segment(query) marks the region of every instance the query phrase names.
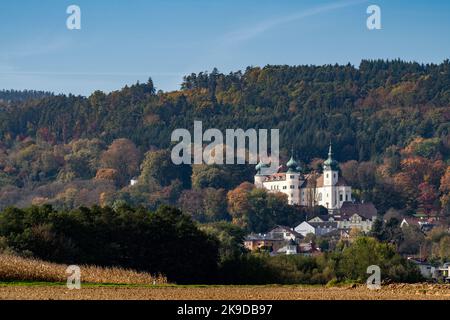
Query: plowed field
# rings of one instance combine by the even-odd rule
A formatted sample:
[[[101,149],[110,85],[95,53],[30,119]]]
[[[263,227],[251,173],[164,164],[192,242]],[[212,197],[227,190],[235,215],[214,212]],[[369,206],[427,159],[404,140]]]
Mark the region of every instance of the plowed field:
[[[84,286],[79,290],[68,290],[64,285],[11,285],[0,285],[0,299],[33,299],[46,300],[53,299],[57,300],[62,299],[92,299],[123,300],[127,299],[146,300],[188,300],[205,299],[234,300],[241,299],[258,300],[262,299],[267,300],[303,300],[307,299],[352,300],[356,299],[367,300],[426,299],[450,299],[450,285],[414,284],[399,284],[383,286],[380,290],[370,290],[364,286],[350,287],[335,287],[331,288],[312,286],[191,286],[159,286],[155,287],[147,286]]]

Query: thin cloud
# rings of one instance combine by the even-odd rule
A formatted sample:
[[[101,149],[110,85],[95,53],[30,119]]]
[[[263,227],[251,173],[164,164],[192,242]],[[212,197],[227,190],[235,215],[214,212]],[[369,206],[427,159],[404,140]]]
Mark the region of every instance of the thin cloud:
[[[352,1],[345,1],[334,3],[324,5],[308,9],[304,11],[293,14],[286,16],[266,20],[250,28],[243,29],[235,31],[225,35],[223,39],[223,43],[228,44],[236,44],[245,41],[249,40],[263,33],[280,25],[303,19],[304,18],[314,16],[319,14],[336,10],[360,4],[369,1],[367,0],[354,0]]]
[[[130,77],[153,76],[163,76],[167,77],[180,76],[184,74],[172,72],[141,72],[137,73],[105,72],[56,72],[48,71],[50,72],[42,71],[14,71],[10,70],[8,71],[4,71],[0,70],[0,75],[27,75],[50,76],[84,76],[88,77],[90,76],[97,77],[95,76],[116,77]]]
[[[1,54],[1,58],[26,58],[34,56],[43,55],[60,52],[65,49],[69,48],[71,44],[69,39],[63,38],[58,38],[48,42],[46,39],[41,39],[35,40],[26,44],[22,44],[18,47],[10,51],[6,50]]]

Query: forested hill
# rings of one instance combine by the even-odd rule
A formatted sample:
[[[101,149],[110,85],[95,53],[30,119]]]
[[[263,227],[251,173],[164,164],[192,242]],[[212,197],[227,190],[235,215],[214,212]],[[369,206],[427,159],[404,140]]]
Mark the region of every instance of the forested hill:
[[[86,189],[85,199],[71,200],[71,205],[99,202],[98,195],[112,194],[124,187],[131,176],[153,177],[155,185],[146,189],[145,202],[157,191],[159,199],[165,198],[169,202],[179,201],[180,189],[169,189],[172,181],[182,181],[181,191],[192,185],[199,188],[231,189],[244,180],[249,180],[254,172],[251,166],[226,175],[229,181],[220,178],[228,168],[208,168],[206,173],[198,169],[180,172],[179,168],[168,170],[163,182],[162,173],[170,164],[155,162],[165,158],[143,154],[150,150],[164,152],[170,145],[170,133],[177,128],[192,129],[194,120],[202,120],[204,129],[249,128],[280,128],[282,154],[285,158],[293,145],[305,169],[310,170],[318,160],[326,156],[329,140],[333,141],[335,157],[343,164],[356,160],[363,168],[359,176],[346,176],[353,184],[357,196],[375,201],[383,209],[395,206],[415,209],[419,206],[416,191],[408,189],[408,199],[396,204],[391,203],[407,192],[392,189],[408,179],[408,184],[413,189],[423,182],[431,185],[436,194],[436,204],[444,191],[440,191],[440,182],[448,165],[450,149],[450,62],[431,64],[376,60],[362,61],[359,68],[351,65],[250,67],[245,70],[223,75],[216,70],[186,76],[179,91],[169,92],[156,91],[151,79],[146,83],[139,83],[108,94],[96,90],[90,97],[40,94],[31,94],[30,98],[44,95],[41,99],[27,99],[12,98],[2,99],[8,92],[0,93],[0,207],[9,204],[26,204],[58,198],[59,203],[69,202],[67,193],[56,196],[70,184],[72,194]],[[423,158],[423,168],[439,168],[433,173],[425,172],[412,178],[407,176],[406,169],[417,172],[417,167],[405,167],[405,160]],[[92,181],[103,181],[115,180],[114,186],[107,190],[98,185],[92,186]],[[137,202],[142,201],[143,190],[133,195],[127,194],[123,199]],[[125,148],[129,156],[123,165],[113,156],[123,154],[124,150],[119,148]],[[377,199],[376,191],[391,196],[391,200]],[[380,171],[386,179],[399,175],[398,180],[382,180]],[[132,144],[123,140],[113,143],[122,137],[131,140]],[[55,182],[62,184],[51,188]],[[25,189],[34,191],[26,194]]]
[[[152,146],[165,147],[169,145],[171,131],[175,128],[192,128],[194,119],[203,120],[206,127],[225,128],[279,128],[281,132],[281,146],[287,150],[293,144],[302,160],[307,161],[314,157],[324,156],[329,140],[334,141],[337,160],[368,160],[381,154],[391,145],[404,146],[413,136],[440,137],[447,135],[449,129],[450,81],[450,62],[446,61],[438,65],[424,65],[399,61],[381,61],[362,61],[360,67],[332,65],[324,66],[267,66],[263,68],[249,68],[244,72],[237,72],[226,75],[217,72],[193,74],[185,77],[181,90],[173,92],[156,94],[152,82],[145,84],[137,84],[109,94],[95,92],[89,98],[70,96],[49,96],[40,100],[24,101],[1,118],[0,133],[3,137],[36,136],[42,132],[55,143],[68,142],[74,139],[98,137],[110,143],[114,138],[128,137],[144,150]]]

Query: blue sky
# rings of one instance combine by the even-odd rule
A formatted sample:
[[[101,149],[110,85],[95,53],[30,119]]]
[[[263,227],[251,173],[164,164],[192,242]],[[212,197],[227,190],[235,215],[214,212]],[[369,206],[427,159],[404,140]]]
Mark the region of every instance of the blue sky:
[[[86,95],[97,89],[108,91],[119,89],[125,85],[153,78],[156,87],[166,91],[178,89],[184,75],[216,68],[223,72],[243,70],[248,66],[263,66],[267,64],[284,64],[295,65],[308,64],[351,63],[358,66],[361,59],[374,58],[399,58],[421,62],[439,62],[450,57],[450,1],[423,1],[389,0],[372,1],[356,0],[171,0],[18,0],[1,0],[0,8],[0,89],[34,89]],[[80,6],[82,14],[82,30],[71,30],[66,29],[66,8],[73,3]],[[380,5],[382,17],[382,30],[369,31],[366,26],[367,7],[372,4]]]

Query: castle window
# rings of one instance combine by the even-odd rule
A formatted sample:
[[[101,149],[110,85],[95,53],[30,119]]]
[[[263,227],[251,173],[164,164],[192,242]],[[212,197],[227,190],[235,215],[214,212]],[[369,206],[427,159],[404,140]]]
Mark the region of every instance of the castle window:
[[[296,186],[292,185],[291,184],[290,189],[294,189],[295,187]]]
[[[326,177],[327,179],[329,176],[327,172]]]
[[[287,186],[283,186],[283,189],[287,189]]]
[[[341,203],[343,200],[343,196],[341,193],[339,196]]]
[[[294,175],[290,175],[290,179],[294,179],[296,177]]]
[[[318,200],[321,201],[322,201],[322,193],[319,193]]]

